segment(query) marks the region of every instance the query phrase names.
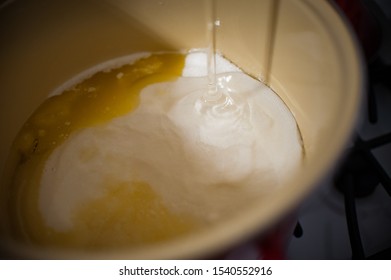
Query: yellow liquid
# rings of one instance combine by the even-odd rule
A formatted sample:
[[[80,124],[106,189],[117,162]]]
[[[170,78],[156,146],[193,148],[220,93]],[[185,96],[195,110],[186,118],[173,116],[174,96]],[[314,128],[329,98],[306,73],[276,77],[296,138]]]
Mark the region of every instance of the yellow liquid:
[[[81,129],[102,124],[132,111],[138,106],[140,90],[149,85],[172,80],[181,75],[185,56],[180,54],[155,54],[132,63],[110,71],[97,73],[59,95],[48,98],[32,115],[26,122],[13,143],[11,153],[17,156],[17,163],[10,188],[9,204],[8,205],[10,234],[16,239],[43,245],[71,247],[96,248],[130,245],[138,245],[157,242],[190,232],[200,225],[194,218],[170,212],[159,198],[146,183],[133,181],[132,185],[111,182],[107,187],[104,196],[84,205],[73,214],[73,229],[66,231],[57,231],[45,225],[38,206],[40,181],[45,163],[52,152],[73,133]]]

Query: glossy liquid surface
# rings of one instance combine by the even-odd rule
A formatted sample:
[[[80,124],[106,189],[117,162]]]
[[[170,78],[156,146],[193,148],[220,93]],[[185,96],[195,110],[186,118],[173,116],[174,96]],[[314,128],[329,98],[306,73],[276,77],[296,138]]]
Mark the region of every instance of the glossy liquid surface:
[[[296,123],[289,110],[274,92],[257,80],[247,75],[218,55],[216,85],[223,97],[213,101],[203,99],[208,82],[205,63],[207,54],[190,52],[185,58],[180,54],[136,54],[131,64],[111,69],[108,62],[87,71],[91,75],[81,74],[58,89],[55,94],[43,103],[26,123],[15,142],[12,152],[19,157],[11,188],[10,210],[12,230],[11,234],[23,240],[47,246],[77,247],[91,249],[152,244],[196,232],[207,225],[211,226],[233,215],[255,198],[280,188],[300,165],[302,154],[300,138]]]
[[[139,105],[139,96],[141,89],[151,84],[172,80],[181,75],[184,63],[184,55],[176,54],[159,54],[140,59],[133,64],[95,74],[60,94],[49,98],[40,106],[26,122],[13,144],[11,153],[16,154],[19,159],[14,173],[9,206],[12,235],[23,240],[44,245],[65,246],[78,246],[92,248],[111,246],[151,243],[167,239],[190,231],[195,226],[191,218],[171,213],[146,183],[134,181],[131,188],[120,183],[108,183],[107,190],[103,195],[84,205],[73,217],[74,227],[69,231],[58,231],[46,225],[38,208],[39,192],[42,171],[50,154],[74,133],[87,127],[98,126],[134,110]],[[87,159],[93,155],[86,153],[81,156]]]

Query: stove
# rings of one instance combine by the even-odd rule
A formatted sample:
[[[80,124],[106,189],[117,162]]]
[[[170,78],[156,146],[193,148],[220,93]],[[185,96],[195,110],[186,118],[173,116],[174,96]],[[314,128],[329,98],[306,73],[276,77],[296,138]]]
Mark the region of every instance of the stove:
[[[343,8],[355,27],[362,42],[367,57],[368,71],[368,95],[352,140],[341,161],[335,167],[316,187],[314,191],[303,203],[297,215],[293,213],[282,226],[268,237],[262,236],[261,240],[252,240],[240,245],[231,252],[217,258],[230,259],[305,259],[391,259],[391,73],[391,0],[334,0]],[[350,9],[358,2],[375,15],[369,25],[360,23],[356,9]],[[285,238],[287,232],[292,233],[286,245]],[[368,42],[367,34],[377,37]],[[376,32],[365,30],[370,25]]]
[[[313,194],[305,200],[299,211],[298,224],[286,250],[285,258],[290,259],[391,259],[391,50],[391,2],[387,0],[364,0],[360,2],[374,22],[366,25],[358,22],[358,11],[352,5],[360,1],[336,0],[351,21],[362,45],[366,56],[368,76],[368,95],[364,103],[359,123],[356,127],[352,140],[343,158],[334,169],[316,188]],[[373,30],[361,30],[360,26],[369,27]],[[368,33],[373,38],[368,38]]]

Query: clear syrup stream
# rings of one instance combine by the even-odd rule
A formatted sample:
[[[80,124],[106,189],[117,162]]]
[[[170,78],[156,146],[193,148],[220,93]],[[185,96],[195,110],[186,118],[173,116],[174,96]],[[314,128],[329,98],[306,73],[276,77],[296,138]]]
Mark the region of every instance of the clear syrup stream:
[[[206,6],[208,15],[207,16],[207,41],[208,45],[207,54],[207,66],[208,82],[208,86],[207,90],[204,95],[205,102],[212,102],[217,100],[221,98],[222,94],[218,89],[217,85],[216,76],[216,55],[215,57],[216,49],[216,28],[219,23],[216,16],[216,0],[207,0]]]
[[[279,9],[279,0],[273,0],[271,3],[269,19],[268,26],[268,31],[267,38],[265,46],[266,46],[265,53],[265,78],[264,83],[269,87],[270,87],[270,83],[272,63],[273,55],[274,55],[275,35],[277,30],[277,26]]]

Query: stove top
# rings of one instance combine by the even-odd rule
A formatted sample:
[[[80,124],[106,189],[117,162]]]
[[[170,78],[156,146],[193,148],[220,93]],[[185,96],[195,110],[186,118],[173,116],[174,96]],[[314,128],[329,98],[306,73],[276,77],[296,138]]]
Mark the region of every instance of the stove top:
[[[391,88],[391,1],[385,0],[367,0],[362,2],[378,21],[381,35],[381,42],[375,54],[367,58],[368,70],[368,97],[363,107],[360,124],[357,125],[355,134],[343,160],[339,163],[334,172],[322,181],[311,196],[307,198],[300,210],[298,219],[302,233],[292,237],[289,243],[286,255],[287,259],[391,259]],[[348,5],[350,1],[345,0],[343,4]]]

